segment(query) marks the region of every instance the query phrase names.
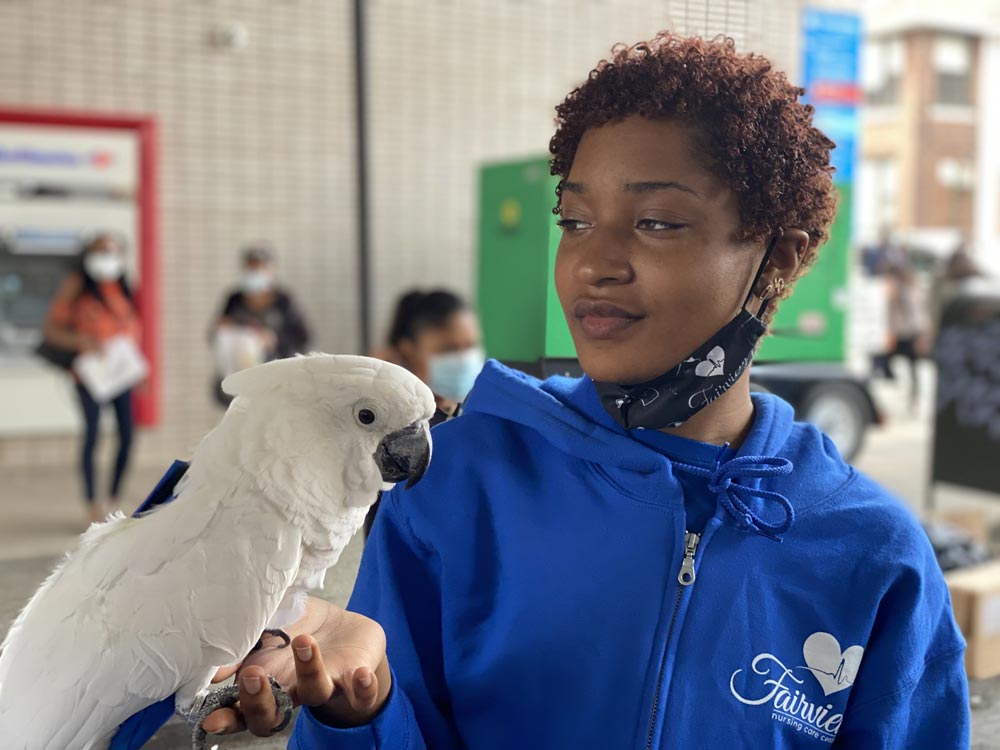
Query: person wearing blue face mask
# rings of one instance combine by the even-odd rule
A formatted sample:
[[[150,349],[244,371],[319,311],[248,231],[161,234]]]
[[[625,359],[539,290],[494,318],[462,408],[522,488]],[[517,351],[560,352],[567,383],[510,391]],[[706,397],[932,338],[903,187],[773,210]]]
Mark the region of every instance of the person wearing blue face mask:
[[[437,410],[431,421],[432,426],[458,416],[465,401],[485,363],[485,355],[481,345],[481,334],[477,316],[465,300],[450,291],[441,289],[428,292],[413,290],[402,295],[397,303],[386,346],[370,352],[371,356],[404,366],[427,383],[435,395]],[[369,511],[364,524],[364,532],[367,539],[380,502],[376,502]]]
[[[395,311],[386,346],[369,354],[405,367],[427,383],[435,395],[439,410],[431,424],[456,416],[485,362],[477,315],[463,299],[450,291],[440,289],[427,292],[413,290],[400,297]]]

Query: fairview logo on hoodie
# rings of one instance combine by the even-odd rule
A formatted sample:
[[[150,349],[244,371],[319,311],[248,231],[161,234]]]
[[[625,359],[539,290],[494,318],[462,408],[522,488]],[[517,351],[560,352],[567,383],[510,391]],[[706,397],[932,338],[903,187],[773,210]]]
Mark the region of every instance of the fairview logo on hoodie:
[[[833,699],[828,698],[847,690],[853,685],[865,650],[856,644],[843,650],[835,636],[825,632],[816,632],[806,639],[802,648],[803,665],[789,666],[777,656],[766,652],[757,655],[750,664],[750,671],[740,678],[745,669],[735,669],[729,680],[730,693],[741,703],[770,711],[770,719],[827,744],[833,742],[844,718],[842,704],[846,694]]]

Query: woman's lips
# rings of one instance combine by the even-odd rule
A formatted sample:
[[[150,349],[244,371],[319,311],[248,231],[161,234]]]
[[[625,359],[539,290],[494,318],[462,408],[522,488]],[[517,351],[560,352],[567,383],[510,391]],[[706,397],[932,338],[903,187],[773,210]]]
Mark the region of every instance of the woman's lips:
[[[605,302],[583,300],[575,304],[573,312],[581,329],[588,338],[602,340],[615,338],[641,320],[643,316],[631,312],[611,303]]]

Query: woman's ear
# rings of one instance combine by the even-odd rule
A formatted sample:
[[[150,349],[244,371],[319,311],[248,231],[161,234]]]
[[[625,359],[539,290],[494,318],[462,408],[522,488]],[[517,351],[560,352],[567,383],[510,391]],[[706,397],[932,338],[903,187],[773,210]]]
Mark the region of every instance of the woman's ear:
[[[804,256],[809,244],[809,234],[798,227],[784,230],[782,235],[776,241],[771,253],[767,266],[761,275],[754,289],[754,295],[762,299],[772,299],[781,296],[782,291],[791,286],[797,276]]]

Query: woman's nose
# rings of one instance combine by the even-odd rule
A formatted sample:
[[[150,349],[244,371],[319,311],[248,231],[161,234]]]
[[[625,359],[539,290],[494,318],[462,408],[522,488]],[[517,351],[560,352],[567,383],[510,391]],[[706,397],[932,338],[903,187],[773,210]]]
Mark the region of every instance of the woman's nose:
[[[600,286],[629,283],[635,276],[624,241],[610,232],[596,233],[589,239],[579,256],[576,271],[577,277],[581,282],[594,286]]]

